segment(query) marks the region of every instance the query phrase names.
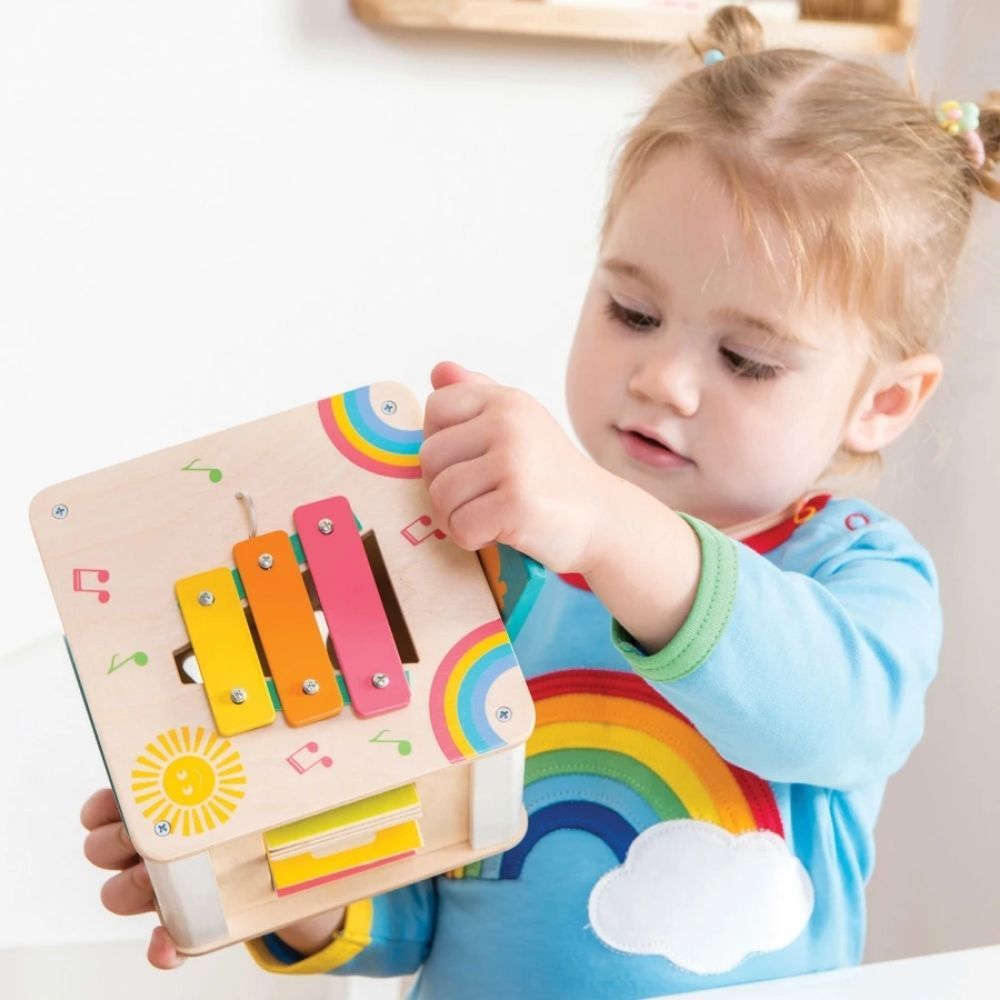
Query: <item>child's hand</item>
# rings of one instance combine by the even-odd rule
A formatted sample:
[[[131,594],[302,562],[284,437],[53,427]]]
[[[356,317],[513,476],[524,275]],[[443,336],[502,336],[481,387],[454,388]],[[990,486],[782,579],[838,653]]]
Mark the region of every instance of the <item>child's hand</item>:
[[[461,547],[473,551],[499,541],[533,558],[555,572],[586,572],[593,540],[601,535],[602,491],[606,491],[608,474],[579,451],[544,407],[531,396],[449,362],[437,364],[430,375],[434,390],[427,400],[420,461],[438,524]]]
[[[111,789],[102,789],[92,795],[81,809],[81,822],[89,832],[84,842],[84,854],[96,867],[119,872],[102,886],[101,897],[103,905],[114,914],[127,915],[149,912],[154,909],[154,893],[144,864],[138,856],[126,832]],[[170,936],[163,926],[157,926],[152,933],[147,953],[149,963],[162,970],[175,968],[184,962]]]

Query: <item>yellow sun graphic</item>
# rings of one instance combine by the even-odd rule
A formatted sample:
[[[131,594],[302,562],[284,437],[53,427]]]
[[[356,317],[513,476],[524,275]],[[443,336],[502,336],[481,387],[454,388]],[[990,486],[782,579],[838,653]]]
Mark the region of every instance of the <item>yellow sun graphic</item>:
[[[145,747],[145,753],[139,756],[131,773],[133,795],[137,806],[144,806],[143,815],[155,823],[170,822],[170,832],[178,832],[184,836],[197,835],[213,829],[229,820],[243,796],[246,779],[239,755],[229,740],[198,726],[193,735],[187,726],[163,732]]]

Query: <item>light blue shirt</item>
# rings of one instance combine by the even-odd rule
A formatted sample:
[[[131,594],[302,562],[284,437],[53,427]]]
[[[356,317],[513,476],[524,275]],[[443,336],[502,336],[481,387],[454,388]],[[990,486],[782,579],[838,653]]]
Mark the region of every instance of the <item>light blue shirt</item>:
[[[647,656],[609,615],[592,592],[547,573],[530,606],[518,608],[515,650],[535,699],[538,723],[528,744],[525,790],[530,829],[521,844],[496,858],[375,898],[362,922],[349,911],[346,933],[355,943],[353,957],[330,972],[384,977],[421,970],[412,998],[617,998],[648,997],[847,966],[860,961],[865,935],[864,889],[873,866],[873,829],[888,776],[899,769],[922,734],[925,691],[937,668],[942,619],[931,558],[899,523],[859,500],[819,500],[815,514],[762,554],[690,518],[702,547],[702,573],[694,606],[682,630],[664,649]],[[645,941],[648,906],[610,932],[594,907],[595,885],[622,866],[638,836],[679,831],[682,820],[699,831],[729,830],[721,845],[746,843],[760,831],[809,890],[809,908],[790,943],[751,953],[723,969],[704,970],[741,919],[756,912],[766,924],[798,877],[774,887],[733,879],[733,897],[713,919],[699,893],[659,885],[651,924],[699,929],[694,968],[666,957],[659,945],[622,951],[615,934]],[[302,958],[271,934],[250,947],[291,972]],[[503,609],[509,628],[514,609]]]

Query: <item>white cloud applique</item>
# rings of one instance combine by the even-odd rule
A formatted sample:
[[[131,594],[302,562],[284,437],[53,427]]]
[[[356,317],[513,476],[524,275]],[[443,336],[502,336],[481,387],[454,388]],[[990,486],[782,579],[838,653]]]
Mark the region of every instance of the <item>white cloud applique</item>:
[[[814,891],[806,870],[780,837],[770,832],[751,832],[736,836],[713,824],[694,820],[674,820],[649,827],[632,842],[623,865],[604,875],[593,888],[589,902],[590,925],[601,940],[612,948],[629,953],[663,956],[679,967],[698,974],[717,974],[731,970],[750,954],[780,950],[796,939],[805,927],[813,910]]]

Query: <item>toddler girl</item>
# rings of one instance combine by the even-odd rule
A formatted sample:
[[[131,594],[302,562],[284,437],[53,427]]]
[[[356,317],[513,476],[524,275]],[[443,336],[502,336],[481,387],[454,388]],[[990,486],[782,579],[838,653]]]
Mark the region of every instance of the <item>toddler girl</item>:
[[[887,781],[922,735],[924,693],[936,669],[942,619],[932,560],[901,524],[859,499],[834,497],[814,485],[831,471],[870,461],[908,427],[941,379],[934,341],[976,192],[997,193],[989,172],[1000,145],[1000,112],[952,103],[930,110],[878,70],[811,51],[762,51],[760,25],[744,8],[727,7],[710,19],[698,69],[668,87],[628,137],[618,159],[601,235],[599,259],[583,307],[567,373],[568,412],[588,459],[533,398],[447,362],[434,368],[420,461],[439,522],[457,545],[475,550],[498,542],[545,565],[547,578],[513,642],[538,710],[526,766],[527,836],[514,849],[461,870],[311,919],[249,944],[259,963],[275,971],[391,976],[420,970],[414,997],[646,997],[832,968],[860,961],[865,931],[864,889],[873,865],[873,828]],[[84,806],[88,857],[119,873],[105,886],[104,903],[117,913],[150,909],[151,894],[108,791]],[[159,927],[149,949],[154,965],[176,964],[174,945]]]

